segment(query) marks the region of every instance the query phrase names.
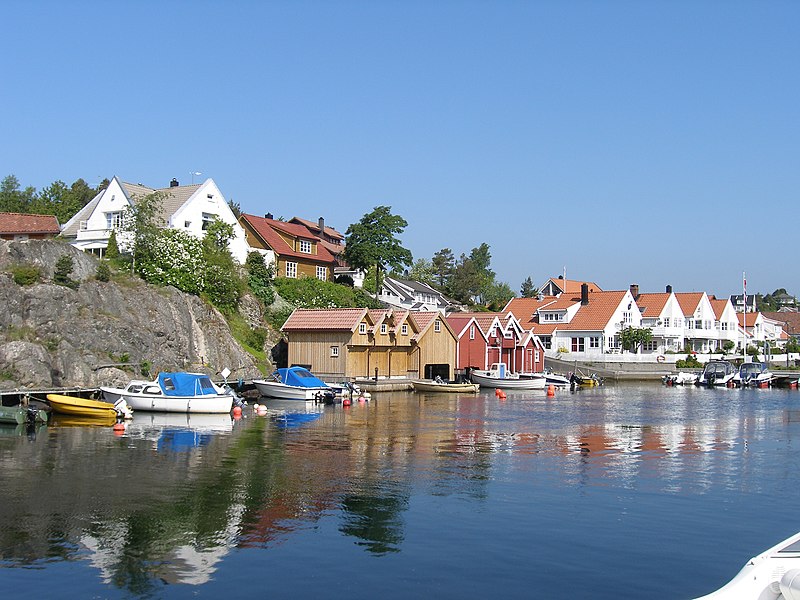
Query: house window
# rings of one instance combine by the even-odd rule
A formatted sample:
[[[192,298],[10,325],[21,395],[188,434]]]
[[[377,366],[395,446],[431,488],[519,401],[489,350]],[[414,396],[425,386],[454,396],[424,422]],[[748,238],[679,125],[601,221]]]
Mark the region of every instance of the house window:
[[[216,217],[216,215],[209,213],[202,213],[202,231],[206,231]]]
[[[470,340],[474,340],[475,338],[475,325],[471,325],[470,327],[469,338]]]
[[[382,334],[386,334],[387,332],[387,325],[384,323],[382,323],[380,327],[380,333]]]
[[[327,268],[323,266],[317,266],[316,269],[316,273],[317,279],[324,281],[327,280]]]
[[[665,317],[664,320],[664,326],[665,328],[669,328],[670,326],[670,319],[669,317]]]
[[[403,324],[401,327],[401,335],[407,336],[408,334],[408,326],[407,324]]]
[[[360,323],[359,324],[359,334],[366,334],[367,330],[367,326],[366,323],[362,322]]]
[[[653,352],[658,350],[658,345],[659,345],[657,341],[652,340],[648,342],[644,342],[642,345],[643,351],[648,351]]]
[[[545,349],[551,349],[552,347],[552,337],[550,336],[540,336],[540,339]]]
[[[190,227],[191,223],[191,221],[188,221],[188,220],[184,222],[184,227],[188,229]]]
[[[110,230],[119,230],[122,225],[123,215],[123,211],[117,211],[105,213],[106,217],[107,226],[106,228]]]
[[[679,318],[675,318],[674,327],[678,328],[682,328],[683,326],[683,319]]]
[[[297,278],[297,263],[293,262],[286,262],[286,278]]]
[[[310,241],[306,240],[299,240],[299,249],[298,247],[299,252],[304,253],[310,254],[312,246]]]
[[[625,324],[631,324],[632,322],[632,313],[628,311],[624,311],[626,312],[623,312],[623,320]]]
[[[721,330],[724,331],[728,331],[729,327],[729,323],[727,322],[721,322]]]
[[[534,353],[534,359],[535,363],[539,363],[540,359],[540,354],[539,350],[536,350]]]
[[[590,337],[589,340],[589,347],[593,349],[599,349],[600,347],[600,337],[594,336],[596,337]]]
[[[437,333],[441,331],[441,324],[440,320],[436,319],[434,323],[434,331]]]
[[[338,358],[339,356],[339,347],[334,345],[330,347],[330,356],[333,358]]]
[[[585,352],[585,339],[581,337],[572,337],[571,342],[572,352]]]

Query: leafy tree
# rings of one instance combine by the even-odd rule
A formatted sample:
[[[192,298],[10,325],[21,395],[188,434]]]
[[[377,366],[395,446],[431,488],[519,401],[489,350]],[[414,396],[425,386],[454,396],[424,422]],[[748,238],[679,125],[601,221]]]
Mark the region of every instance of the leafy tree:
[[[126,235],[126,246],[132,257],[132,270],[138,273],[137,261],[142,264],[162,261],[157,257],[153,256],[159,238],[161,219],[159,217],[165,196],[164,192],[155,192],[141,197],[134,196],[133,205],[128,207],[124,215],[121,229]]]
[[[474,262],[463,253],[454,269],[450,282],[448,292],[457,300],[464,303],[475,303],[480,293],[482,281],[481,275],[477,267]]]
[[[119,256],[119,250],[117,240],[116,231],[112,231],[108,239],[107,246],[105,253],[105,257],[110,260],[116,260]]]
[[[432,262],[424,258],[420,258],[415,261],[408,273],[408,280],[417,281],[431,285],[435,284],[435,279]]]
[[[537,291],[534,285],[530,276],[528,276],[523,282],[521,286],[520,292],[520,296],[524,298],[531,298],[536,297]]]
[[[359,222],[348,227],[345,236],[346,244],[344,252],[344,260],[354,268],[366,270],[371,266],[375,267],[375,288],[380,291],[383,275],[388,268],[399,268],[410,265],[412,261],[412,253],[402,246],[400,242],[395,236],[401,234],[407,225],[407,221],[400,216],[391,214],[391,207],[385,206],[377,206],[371,213],[365,214]]]
[[[234,200],[229,198],[228,205],[229,207],[238,220],[242,213],[240,203],[232,201]]]
[[[489,289],[485,297],[485,301],[488,303],[490,311],[499,311],[507,304],[509,300],[515,297],[515,293],[507,283],[501,282],[499,283],[494,283]]]
[[[446,289],[454,272],[455,266],[455,258],[450,248],[444,248],[435,253],[431,261],[434,275],[439,288]]]
[[[625,327],[620,333],[620,341],[623,348],[635,353],[637,353],[642,344],[652,340],[652,329],[648,328]]]
[[[246,258],[246,268],[248,275],[248,285],[255,296],[266,306],[271,305],[274,301],[274,291],[272,286],[272,282],[274,277],[274,267],[266,265],[262,254],[256,251],[251,251]]]
[[[13,175],[9,175],[0,182],[0,212],[7,212],[28,213],[31,204],[36,194],[35,188],[29,187],[24,190],[20,190],[20,184],[18,179]]]
[[[204,273],[203,290],[212,303],[224,310],[234,310],[238,305],[242,292],[242,283],[237,273],[237,266],[230,252],[229,245],[234,236],[233,226],[215,217],[207,228],[202,242],[204,265]]]

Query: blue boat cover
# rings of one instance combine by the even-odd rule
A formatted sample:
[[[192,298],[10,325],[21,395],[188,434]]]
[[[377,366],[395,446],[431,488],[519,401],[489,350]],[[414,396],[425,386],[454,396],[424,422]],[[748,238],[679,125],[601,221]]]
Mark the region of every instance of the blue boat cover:
[[[161,372],[158,376],[159,385],[166,396],[177,396],[181,397],[205,395],[215,395],[219,393],[214,387],[210,379],[207,375],[201,374],[178,372]]]
[[[276,380],[290,386],[306,388],[329,387],[324,382],[315,376],[305,368],[295,366],[293,367],[277,369],[273,374]]]

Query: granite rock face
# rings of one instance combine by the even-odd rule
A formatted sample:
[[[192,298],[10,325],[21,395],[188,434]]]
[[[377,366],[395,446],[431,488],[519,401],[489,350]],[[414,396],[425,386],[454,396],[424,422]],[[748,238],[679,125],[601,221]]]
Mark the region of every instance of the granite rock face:
[[[94,279],[98,260],[58,241],[25,241],[21,242],[0,242],[0,389],[117,385],[165,370],[188,370],[215,374],[227,367],[232,372],[231,379],[260,377],[260,373],[251,355],[242,349],[233,337],[223,315],[196,296],[187,295],[172,287],[154,287],[134,278],[117,282],[101,282]],[[54,262],[63,254],[72,255],[74,266],[71,278],[80,282],[76,290],[51,283]],[[13,264],[36,264],[42,271],[44,282],[25,286],[17,285],[8,271]]]

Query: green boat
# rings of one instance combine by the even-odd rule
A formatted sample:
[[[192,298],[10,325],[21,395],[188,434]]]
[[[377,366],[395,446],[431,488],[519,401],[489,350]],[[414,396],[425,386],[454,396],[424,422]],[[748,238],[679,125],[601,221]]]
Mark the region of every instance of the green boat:
[[[0,406],[0,423],[8,423],[17,424],[32,423],[36,421],[47,423],[48,418],[46,411],[20,406],[8,407]]]

